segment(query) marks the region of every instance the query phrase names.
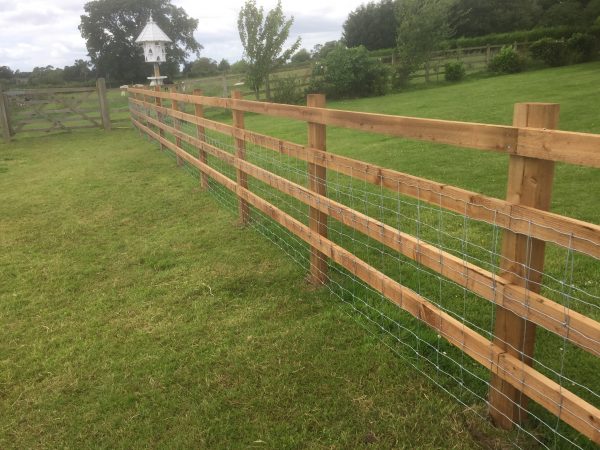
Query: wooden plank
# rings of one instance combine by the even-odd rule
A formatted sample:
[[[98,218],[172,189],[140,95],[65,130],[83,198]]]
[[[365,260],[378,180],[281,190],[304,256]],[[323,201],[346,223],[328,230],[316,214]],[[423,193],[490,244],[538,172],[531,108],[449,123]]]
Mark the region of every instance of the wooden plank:
[[[248,203],[244,199],[238,198],[239,208],[239,216],[240,224],[247,225],[250,220],[250,211]],[[237,129],[245,129],[244,113],[235,109],[232,109],[233,119],[233,126]],[[245,141],[241,139],[235,139],[235,147],[236,157],[240,159],[245,159],[246,153]],[[243,188],[248,189],[247,175],[241,171],[237,170],[237,184]],[[239,99],[242,95],[240,91],[232,91],[232,99]]]
[[[204,119],[200,120],[189,114],[177,113],[174,117],[217,131],[307,162],[317,164],[334,171],[371,183],[436,206],[465,215],[470,218],[481,221],[556,244],[600,259],[600,226],[552,213],[498,199],[463,189],[414,176],[331,153],[321,151],[247,130],[234,130],[231,126]],[[163,114],[173,114],[166,109],[162,109]],[[140,106],[147,106],[151,104],[145,103]]]
[[[545,160],[514,155],[510,157],[507,196],[508,201],[542,210],[550,209],[554,172],[554,162]],[[544,272],[545,242],[509,231],[504,231],[500,264],[502,276],[507,279],[514,285],[522,286],[535,293],[539,293]],[[519,315],[499,305],[496,310],[494,329],[494,344],[516,358],[522,360],[524,364],[531,365],[535,345],[536,325],[525,316]],[[528,399],[519,388],[510,383],[504,378],[496,375],[491,378],[489,396],[489,412],[494,424],[505,429],[511,429],[516,425],[523,423],[526,419]],[[558,126],[559,104],[531,104],[515,104],[514,125],[520,127],[556,128]]]
[[[196,125],[196,135],[199,141],[206,141],[206,132],[205,127],[201,125]],[[196,118],[203,118],[204,111],[203,110],[203,106],[200,104],[194,104],[194,110]],[[201,172],[200,177],[200,185],[202,189],[208,189],[208,178],[205,174]],[[208,164],[207,153],[198,146],[199,150],[199,159],[203,164]],[[202,96],[202,90],[198,89],[193,90],[193,95]]]
[[[409,117],[357,112],[320,108],[259,102],[239,99],[225,101],[221,99],[203,97],[192,99],[187,95],[178,94],[177,99],[186,102],[201,102],[205,105],[234,109],[247,112],[252,112],[271,116],[282,117],[324,125],[355,129],[371,132],[448,144],[466,147],[498,151],[508,151],[516,147],[517,139],[517,130],[512,127]],[[168,98],[161,93],[162,98]]]
[[[525,287],[514,284],[507,279],[480,268],[434,246],[332,200],[324,196],[267,171],[246,161],[238,160],[227,152],[157,121],[151,118],[147,118],[153,126],[162,127],[165,132],[174,134],[189,144],[211,154],[220,160],[286,194],[370,237],[411,259],[431,269],[491,302],[501,306],[522,317],[527,317],[531,321],[564,338],[596,356],[600,356],[600,323],[529,290]]]
[[[305,188],[247,162],[235,161],[236,166],[249,175],[293,197],[350,227],[366,235],[411,259],[429,268],[486,299],[536,323],[568,340],[595,355],[600,357],[600,323],[525,288],[512,283],[506,278],[494,274],[434,246],[330,199],[324,196],[316,194]]]
[[[309,281],[315,285],[320,285],[327,282],[328,274],[328,266],[327,257],[316,248],[311,247],[310,260],[310,270]],[[308,176],[309,190],[321,196],[326,196],[327,188],[326,178],[327,176],[325,167],[312,163],[308,163]],[[313,148],[326,152],[326,129],[325,125],[308,122],[308,145]],[[309,226],[312,231],[326,238],[328,235],[328,216],[318,208],[309,207]],[[325,95],[319,94],[312,94],[307,96],[307,105],[310,107],[324,108],[326,103]]]
[[[7,91],[5,95],[12,96],[16,96],[31,95],[35,96],[37,94],[67,94],[72,93],[93,92],[97,89],[93,87],[87,87],[85,88],[57,88],[35,89],[18,89]]]
[[[471,218],[566,247],[600,259],[600,226],[530,207],[511,203],[505,200],[498,199],[463,189],[418,177],[338,155],[324,152],[246,130],[238,135],[247,141],[292,157],[322,165],[329,169],[370,183],[377,186],[382,186],[396,193],[400,193],[427,203],[453,211]]]
[[[584,166],[600,168],[600,134],[593,134],[570,132],[545,129],[535,129],[519,128],[518,143],[515,154],[521,156],[525,156],[553,161],[564,162]]]
[[[49,127],[39,128],[25,128],[19,131],[22,133],[35,132],[50,132],[54,131],[69,132],[72,130],[98,128],[94,125],[90,124],[88,125],[81,125],[65,127],[57,127],[53,125]]]
[[[373,288],[380,292],[394,303],[436,331],[450,343],[463,351],[486,368],[520,389],[531,398],[596,443],[600,443],[600,410],[520,361],[466,326],[461,322],[441,310],[413,291],[405,287],[378,271],[343,248],[313,232],[306,226],[256,195],[203,163],[134,119],[134,124],[146,133],[219,182],[284,227],[316,248]]]
[[[133,115],[141,120],[146,121],[152,125],[162,129],[165,132],[172,134],[190,145],[194,146],[203,152],[212,155],[231,166],[235,167],[236,156],[219,148],[209,144],[207,142],[177,130],[148,116],[136,112],[132,112]]]
[[[218,99],[209,97],[195,97],[177,93],[177,100],[190,103],[200,103],[206,106],[212,106],[298,120],[332,126],[354,129],[393,136],[483,150],[494,151],[546,159],[591,167],[600,168],[600,135],[564,131],[560,132],[541,129],[535,130],[524,130],[520,127],[440,120],[347,111],[268,103],[245,100]],[[162,98],[170,98],[164,93],[157,93]],[[130,88],[133,93],[137,89]],[[542,142],[542,146],[537,145]]]

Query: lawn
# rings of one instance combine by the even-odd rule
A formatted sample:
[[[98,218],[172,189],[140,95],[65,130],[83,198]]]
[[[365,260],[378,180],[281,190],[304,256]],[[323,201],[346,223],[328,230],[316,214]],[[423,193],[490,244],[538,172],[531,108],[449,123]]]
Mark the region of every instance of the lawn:
[[[514,443],[531,444],[524,436],[493,430],[479,415],[486,415],[483,403],[461,405],[390,350],[375,329],[359,327],[350,311],[325,289],[311,289],[304,280],[305,271],[258,233],[237,226],[235,211],[221,208],[214,195],[199,190],[197,180],[171,164],[171,160],[132,130],[93,131],[18,140],[0,147],[0,448],[106,447],[243,448],[450,448],[508,447]],[[514,101],[550,101],[562,104],[561,129],[600,132],[600,105],[594,99],[599,63],[406,92],[382,98],[330,103],[335,108],[509,124]],[[504,196],[506,157],[335,129],[328,131],[328,150],[500,197]],[[600,222],[597,198],[600,187],[599,171],[558,165],[554,210],[596,223]],[[246,127],[300,142],[305,141],[306,125],[248,115]],[[586,377],[590,366],[584,363],[580,375]],[[207,112],[215,117],[228,118],[220,112]]]

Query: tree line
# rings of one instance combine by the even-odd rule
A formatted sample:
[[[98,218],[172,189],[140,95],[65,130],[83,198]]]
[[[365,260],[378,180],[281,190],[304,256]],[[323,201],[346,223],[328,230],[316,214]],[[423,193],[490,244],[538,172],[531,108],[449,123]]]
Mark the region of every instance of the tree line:
[[[98,77],[105,77],[112,85],[145,81],[150,72],[140,47],[134,40],[152,14],[155,21],[173,40],[167,51],[167,59],[161,66],[161,73],[172,79],[177,76],[195,77],[212,76],[227,72],[244,73],[248,85],[257,92],[264,85],[268,95],[270,90],[268,74],[285,64],[299,64],[310,61],[320,61],[340,45],[349,48],[362,46],[369,51],[394,48],[403,68],[394,76],[401,82],[413,69],[424,61],[435,47],[448,38],[473,38],[478,36],[544,27],[565,26],[583,28],[600,24],[600,0],[382,0],[368,2],[350,12],[344,24],[341,39],[317,45],[311,51],[300,47],[300,39],[285,47],[294,18],[286,18],[279,2],[275,8],[266,12],[252,0],[247,0],[238,14],[238,29],[244,50],[244,59],[231,64],[225,59],[219,61],[199,56],[203,46],[193,36],[199,22],[169,0],[139,0],[131,3],[118,0],[94,0],[85,4],[79,29],[86,42],[89,60],[76,60],[73,65],[60,68],[50,66],[36,67],[30,72],[13,71],[7,66],[0,67],[0,84],[17,83],[36,85],[58,85],[68,83],[86,83]]]
[[[439,10],[443,13],[440,18],[452,37],[472,37],[532,29],[538,27],[550,27],[565,26],[586,28],[596,23],[600,25],[600,0],[447,0],[437,1],[423,0],[420,5],[414,5],[413,0],[381,0],[364,4],[349,14],[343,26],[342,43],[349,47],[363,46],[370,50],[394,48],[405,36],[400,28],[402,24],[402,16],[419,6],[437,15]]]

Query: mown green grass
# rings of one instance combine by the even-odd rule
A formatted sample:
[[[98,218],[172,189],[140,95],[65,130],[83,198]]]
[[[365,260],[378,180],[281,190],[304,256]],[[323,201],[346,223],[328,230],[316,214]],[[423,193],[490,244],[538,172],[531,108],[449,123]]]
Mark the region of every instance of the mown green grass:
[[[196,181],[175,168],[155,147],[132,131],[117,130],[111,134],[93,131],[18,141],[0,148],[0,448],[47,447],[351,448],[367,446],[378,448],[463,448],[507,446],[517,437],[494,431],[472,411],[486,415],[484,405],[475,402],[467,409],[436,387],[348,317],[327,291],[307,288],[303,271],[260,235],[236,225],[235,213],[220,208],[212,195],[198,191]],[[331,103],[335,108],[509,124],[514,101],[559,101],[563,106],[561,128],[599,132],[598,108],[593,96],[598,63],[576,67],[503,77],[373,99]],[[506,174],[506,157],[335,129],[328,130],[329,150],[502,198]],[[554,210],[598,223],[597,193],[600,182],[597,171],[558,165]],[[305,141],[306,124],[247,115],[248,128],[301,142]],[[385,259],[370,255],[388,271],[394,270]],[[594,377],[587,364],[576,375]],[[437,383],[453,388],[439,377]]]
[[[152,447],[189,448],[353,448],[371,445],[386,448],[476,448],[479,442],[503,442],[479,418],[416,376],[414,372],[337,308],[325,291],[307,288],[303,271],[261,237],[236,225],[235,215],[221,208],[209,194],[199,192],[196,181],[175,168],[166,157],[134,132],[121,130],[110,133],[90,131],[17,141],[0,149],[0,448],[129,448]]]

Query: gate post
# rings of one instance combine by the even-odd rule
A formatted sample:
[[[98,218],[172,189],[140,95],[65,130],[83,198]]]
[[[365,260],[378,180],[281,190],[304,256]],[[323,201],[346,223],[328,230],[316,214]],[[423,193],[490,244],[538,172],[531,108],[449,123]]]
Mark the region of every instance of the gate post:
[[[554,171],[554,162],[528,157],[510,155],[507,196],[509,202],[544,210],[550,210]],[[544,264],[545,242],[506,230],[503,233],[500,267],[501,275],[512,283],[525,287],[534,292],[540,292]],[[536,328],[535,324],[497,305],[494,329],[494,344],[516,357],[528,365],[532,365]],[[512,429],[513,425],[524,421],[527,415],[528,398],[519,390],[498,376],[492,374],[489,393],[489,413],[495,425],[504,429]],[[513,126],[554,129],[558,127],[560,105],[556,104],[528,103],[515,104],[513,120]]]
[[[327,256],[314,247],[311,247],[310,262],[310,274],[309,279],[312,284],[319,285],[327,283],[328,273]],[[309,189],[317,194],[327,196],[326,172],[326,168],[313,163],[308,163],[308,177]],[[326,151],[326,126],[321,124],[313,123],[308,122],[308,146],[322,151]],[[309,216],[309,226],[312,231],[326,238],[328,235],[328,215],[315,208],[310,207]],[[307,107],[325,108],[326,104],[326,100],[325,95],[319,94],[312,94],[307,96]]]
[[[100,110],[101,117],[104,129],[110,131],[112,127],[110,117],[110,108],[107,97],[107,92],[105,80],[104,78],[98,78],[96,83],[99,102]]]

